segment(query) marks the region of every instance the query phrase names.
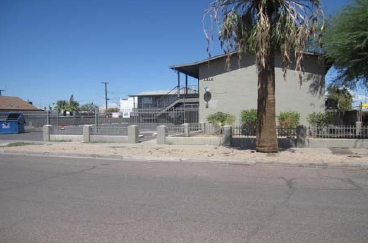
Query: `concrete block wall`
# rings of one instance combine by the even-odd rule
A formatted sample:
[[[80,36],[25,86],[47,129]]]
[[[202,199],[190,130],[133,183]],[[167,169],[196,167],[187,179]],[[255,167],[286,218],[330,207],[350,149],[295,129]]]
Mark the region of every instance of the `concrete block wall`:
[[[139,143],[139,131],[138,126],[134,125],[128,127],[128,136],[119,136],[97,135],[91,135],[91,131],[92,127],[91,125],[87,125],[83,126],[83,135],[68,135],[52,134],[53,125],[44,125],[43,128],[43,139],[45,142],[54,141],[62,141],[85,142],[109,142],[116,143]]]
[[[157,132],[157,144],[182,145],[206,145],[227,146],[240,147],[250,149],[255,149],[255,137],[248,137],[244,138],[238,137],[232,137],[232,131],[231,126],[225,126],[221,137],[190,137],[186,136],[182,137],[168,137],[166,126],[159,126]],[[307,138],[307,128],[304,126],[297,126],[297,138],[278,138],[279,147],[285,149],[294,147],[303,148],[315,148],[338,147],[363,148],[368,148],[368,139],[325,139]]]
[[[189,137],[189,131],[185,137],[167,137],[167,130],[166,126],[159,126],[157,129],[157,144],[184,145],[205,145],[228,146],[240,147],[244,148],[253,149],[255,148],[255,138],[250,137],[246,138],[232,137],[232,131],[231,127],[226,127],[222,130],[224,131],[221,137]],[[368,148],[368,139],[341,139],[307,138],[307,128],[303,126],[297,128],[297,139],[289,138],[279,138],[278,140],[280,148],[286,148],[297,147],[301,148],[305,147],[314,148],[339,147],[360,148]],[[83,129],[83,135],[57,135],[51,134],[53,128],[50,124],[43,127],[43,138],[45,142],[54,141],[63,141],[90,142],[103,142],[126,143],[139,143],[139,139],[138,137],[139,131],[137,126],[131,126],[128,130],[128,136],[115,136],[95,135],[91,135],[91,128],[89,125],[85,125]]]

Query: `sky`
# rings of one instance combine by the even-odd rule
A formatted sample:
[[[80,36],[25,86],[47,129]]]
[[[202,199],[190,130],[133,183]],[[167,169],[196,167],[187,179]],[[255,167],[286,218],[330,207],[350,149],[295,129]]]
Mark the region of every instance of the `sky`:
[[[109,105],[118,104],[120,98],[125,98],[129,95],[152,90],[169,90],[177,86],[177,74],[169,66],[179,64],[190,63],[208,58],[206,38],[203,31],[202,20],[204,11],[213,0],[188,0],[184,1],[174,0],[169,1],[135,0],[0,0],[0,88],[3,95],[19,97],[27,101],[32,101],[34,105],[40,108],[51,106],[58,100],[69,100],[71,94],[81,105],[92,102],[102,107],[105,102],[105,87],[103,82],[107,82]],[[343,5],[347,4],[352,0],[322,0],[322,5],[326,15],[334,14]],[[214,55],[223,53],[218,46],[213,45],[210,50]],[[196,79],[189,79],[189,84],[197,84]],[[327,75],[327,82],[333,75],[333,71]]]

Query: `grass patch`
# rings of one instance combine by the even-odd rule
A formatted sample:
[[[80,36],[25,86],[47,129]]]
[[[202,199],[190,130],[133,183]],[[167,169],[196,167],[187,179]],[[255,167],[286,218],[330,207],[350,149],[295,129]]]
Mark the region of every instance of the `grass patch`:
[[[4,146],[1,147],[12,147],[23,146],[30,145],[34,145],[35,143],[20,142],[12,142],[14,143],[10,143]]]
[[[59,140],[50,140],[50,142],[72,142],[72,140],[70,139],[63,139]]]
[[[86,143],[118,143],[116,142],[102,141],[92,141],[88,142],[83,142]]]

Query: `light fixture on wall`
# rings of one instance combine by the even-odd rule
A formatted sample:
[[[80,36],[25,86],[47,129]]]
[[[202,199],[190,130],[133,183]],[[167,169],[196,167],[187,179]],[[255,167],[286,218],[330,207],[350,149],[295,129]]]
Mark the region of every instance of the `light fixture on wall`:
[[[208,104],[212,97],[211,93],[207,90],[205,90],[204,96],[204,100],[206,103],[206,108],[210,107],[209,106],[209,104]],[[206,86],[205,88],[207,88]]]

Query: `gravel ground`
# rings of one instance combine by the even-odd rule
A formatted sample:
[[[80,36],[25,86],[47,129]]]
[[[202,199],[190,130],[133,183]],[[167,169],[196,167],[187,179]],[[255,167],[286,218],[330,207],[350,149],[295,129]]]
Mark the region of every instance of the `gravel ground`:
[[[222,161],[234,163],[239,162],[246,162],[250,163],[263,162],[275,162],[296,164],[301,163],[328,164],[343,165],[361,165],[368,166],[368,149],[337,149],[342,153],[336,153],[336,150],[325,148],[320,149],[312,148],[293,148],[282,151],[276,154],[270,154],[258,153],[253,150],[245,150],[241,149],[207,145],[199,146],[159,145],[151,143],[130,144],[108,143],[90,143],[68,142],[54,142],[52,143],[46,143],[32,144],[20,146],[7,146],[7,142],[1,144],[0,152],[5,153],[20,153],[39,154],[63,156],[111,157],[125,159],[129,159],[162,160],[174,160],[213,161]]]

